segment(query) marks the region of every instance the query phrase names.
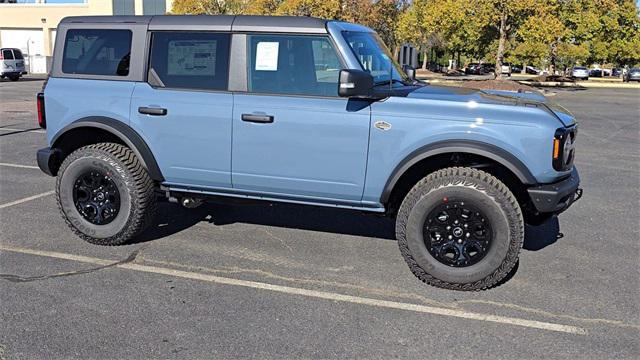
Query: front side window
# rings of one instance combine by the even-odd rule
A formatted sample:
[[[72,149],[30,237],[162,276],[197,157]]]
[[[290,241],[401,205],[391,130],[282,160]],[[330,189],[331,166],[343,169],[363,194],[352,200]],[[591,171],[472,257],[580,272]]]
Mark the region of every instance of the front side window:
[[[15,49],[13,50],[14,54],[16,60],[23,60],[24,58],[22,53],[19,49]]]
[[[150,72],[153,71],[164,87],[212,90],[227,90],[229,55],[230,35],[226,34],[199,32],[157,32],[153,34],[150,65]]]
[[[339,72],[342,66],[334,47],[327,37],[317,36],[270,35],[254,35],[249,37],[248,88],[249,92],[262,93],[319,96],[337,96]]]
[[[67,31],[62,62],[62,72],[69,74],[83,74],[113,76],[127,76],[129,72],[132,32],[128,30],[98,29],[72,29]]]
[[[372,75],[375,83],[391,82],[394,83],[401,83],[407,80],[406,76],[397,63],[393,59],[391,55],[377,34],[366,32],[343,32],[344,37],[354,53],[363,69]]]

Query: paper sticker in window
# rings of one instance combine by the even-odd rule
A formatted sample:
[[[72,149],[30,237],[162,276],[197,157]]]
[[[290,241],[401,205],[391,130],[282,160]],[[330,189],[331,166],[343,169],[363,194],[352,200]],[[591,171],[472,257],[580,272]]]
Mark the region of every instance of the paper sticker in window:
[[[277,71],[278,63],[279,42],[259,42],[257,45],[255,61],[255,71]]]
[[[215,76],[216,60],[216,41],[206,40],[177,40],[175,41],[170,41],[168,45],[168,60],[167,75],[204,75]]]

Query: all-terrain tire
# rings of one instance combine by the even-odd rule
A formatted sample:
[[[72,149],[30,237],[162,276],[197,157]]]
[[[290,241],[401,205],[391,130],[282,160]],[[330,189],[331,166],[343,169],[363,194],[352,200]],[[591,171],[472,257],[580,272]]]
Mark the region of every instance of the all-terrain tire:
[[[154,184],[146,170],[131,149],[125,146],[114,143],[98,143],[79,148],[66,157],[59,170],[56,185],[56,196],[59,209],[64,220],[74,233],[84,240],[92,244],[113,246],[124,244],[139,234],[152,223],[156,212],[156,199],[154,191]],[[87,220],[80,212],[75,204],[73,190],[78,178],[81,174],[95,170],[108,175],[117,189],[119,196],[119,211],[112,221],[106,224],[97,225]]]
[[[509,274],[517,262],[524,238],[524,224],[522,212],[514,195],[500,180],[486,172],[471,168],[453,167],[440,170],[430,174],[418,182],[407,194],[400,207],[396,221],[396,235],[401,253],[413,274],[427,284],[448,289],[469,291],[486,289],[496,285]],[[425,241],[424,228],[428,214],[438,206],[452,198],[475,201],[479,209],[487,214],[487,219],[493,228],[493,235],[489,249],[482,259],[473,265],[462,267],[454,267],[446,265],[431,255]]]

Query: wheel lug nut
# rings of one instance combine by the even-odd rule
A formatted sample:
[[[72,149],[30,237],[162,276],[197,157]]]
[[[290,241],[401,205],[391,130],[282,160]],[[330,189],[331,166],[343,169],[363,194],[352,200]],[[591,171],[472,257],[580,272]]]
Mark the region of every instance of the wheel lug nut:
[[[466,233],[465,237],[466,236],[468,239],[470,237],[470,233]]]
[[[459,243],[461,244],[462,243],[462,239],[459,239],[458,242]]]
[[[450,240],[454,237],[451,235],[449,235],[448,238]]]
[[[446,229],[449,230],[451,229],[451,226],[447,226]]]
[[[464,224],[464,228],[468,228],[468,224]]]

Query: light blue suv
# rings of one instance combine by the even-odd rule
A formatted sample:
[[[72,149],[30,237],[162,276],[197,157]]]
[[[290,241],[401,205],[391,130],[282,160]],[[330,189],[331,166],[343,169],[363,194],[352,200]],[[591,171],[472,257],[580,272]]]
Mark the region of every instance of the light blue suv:
[[[537,94],[464,89],[427,85],[415,80],[413,69],[401,70],[374,31],[360,25],[303,17],[221,16],[176,16],[124,17],[68,17],[58,27],[52,72],[37,102],[40,126],[47,129],[48,147],[37,152],[39,168],[57,178],[57,199],[61,213],[72,230],[87,242],[104,245],[121,245],[140,233],[152,222],[157,200],[166,199],[192,208],[213,197],[255,199],[361,210],[396,217],[396,235],[401,252],[414,274],[428,284],[459,290],[478,290],[493,286],[512,270],[522,246],[525,223],[537,223],[568,208],[580,195],[578,172],[573,166],[576,123],[568,112]]]

